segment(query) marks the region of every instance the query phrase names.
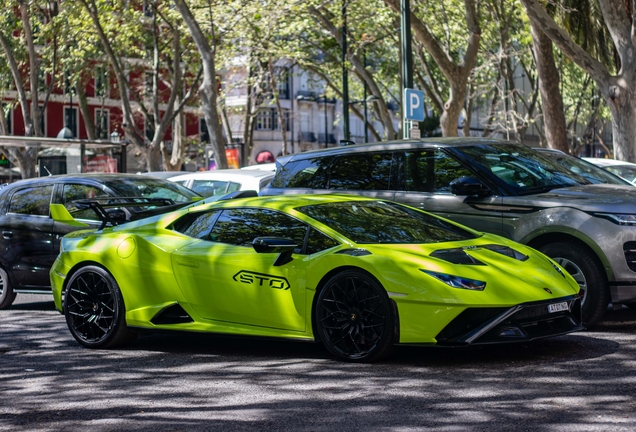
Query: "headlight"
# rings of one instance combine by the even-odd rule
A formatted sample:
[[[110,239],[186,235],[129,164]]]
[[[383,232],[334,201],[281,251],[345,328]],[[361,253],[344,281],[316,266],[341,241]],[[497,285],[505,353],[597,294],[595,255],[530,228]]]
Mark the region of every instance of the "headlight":
[[[622,214],[600,213],[593,214],[598,217],[604,218],[616,224],[621,225],[630,225],[628,226],[636,225],[636,214]]]
[[[421,269],[419,270],[441,281],[454,288],[467,289],[467,290],[484,291],[486,284],[486,282],[440,273]]]

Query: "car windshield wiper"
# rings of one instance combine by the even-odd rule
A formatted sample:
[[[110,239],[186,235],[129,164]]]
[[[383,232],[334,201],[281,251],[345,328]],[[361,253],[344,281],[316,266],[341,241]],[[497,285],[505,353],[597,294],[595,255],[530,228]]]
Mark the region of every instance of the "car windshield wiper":
[[[552,191],[554,189],[564,188],[567,187],[572,186],[574,185],[556,184],[552,184],[554,185],[549,185],[534,187],[523,190],[520,194],[521,195],[528,195],[533,194],[544,193]]]

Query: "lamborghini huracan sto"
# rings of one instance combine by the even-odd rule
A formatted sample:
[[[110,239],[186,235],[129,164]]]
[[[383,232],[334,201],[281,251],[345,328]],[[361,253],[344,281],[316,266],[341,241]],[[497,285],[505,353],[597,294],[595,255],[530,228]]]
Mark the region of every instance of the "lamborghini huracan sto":
[[[59,255],[50,272],[56,308],[64,313],[70,332],[79,343],[90,348],[111,348],[131,341],[140,329],[186,331],[273,337],[321,342],[336,358],[352,361],[373,361],[385,357],[399,344],[459,346],[524,341],[565,334],[581,329],[579,284],[555,262],[533,249],[495,235],[481,233],[414,208],[388,201],[349,196],[319,195],[240,197],[246,193],[235,193],[216,202],[192,205],[175,211],[96,230],[73,231],[62,239]],[[78,224],[62,206],[52,204],[51,213],[58,222]]]

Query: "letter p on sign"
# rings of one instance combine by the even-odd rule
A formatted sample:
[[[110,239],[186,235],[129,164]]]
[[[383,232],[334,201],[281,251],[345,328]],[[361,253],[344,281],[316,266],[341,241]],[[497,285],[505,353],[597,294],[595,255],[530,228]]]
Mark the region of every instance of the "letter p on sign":
[[[405,108],[404,112],[405,120],[412,121],[424,121],[424,94],[422,91],[411,89],[405,89],[404,102],[405,100]]]

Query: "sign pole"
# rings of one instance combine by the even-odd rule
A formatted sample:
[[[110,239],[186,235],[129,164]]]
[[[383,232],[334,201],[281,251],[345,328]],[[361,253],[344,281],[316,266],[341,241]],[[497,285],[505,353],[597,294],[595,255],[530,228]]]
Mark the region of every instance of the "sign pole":
[[[410,0],[401,0],[401,25],[402,69],[402,84],[403,92],[413,88],[412,63],[412,48],[411,33],[410,10]],[[409,139],[409,125],[407,121],[407,116],[403,114],[403,125],[402,130],[404,139]],[[403,112],[406,112],[407,101],[403,98]]]

